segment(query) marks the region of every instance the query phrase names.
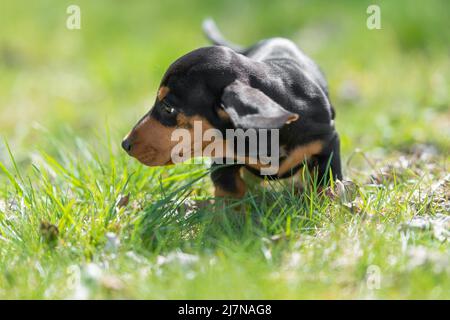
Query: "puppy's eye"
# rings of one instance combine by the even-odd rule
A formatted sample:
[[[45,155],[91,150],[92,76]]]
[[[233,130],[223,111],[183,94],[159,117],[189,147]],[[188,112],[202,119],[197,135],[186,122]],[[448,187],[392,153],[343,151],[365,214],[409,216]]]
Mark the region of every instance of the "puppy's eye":
[[[174,114],[175,112],[175,108],[171,107],[171,106],[164,102],[163,101],[162,108],[162,109],[165,113],[170,114]]]

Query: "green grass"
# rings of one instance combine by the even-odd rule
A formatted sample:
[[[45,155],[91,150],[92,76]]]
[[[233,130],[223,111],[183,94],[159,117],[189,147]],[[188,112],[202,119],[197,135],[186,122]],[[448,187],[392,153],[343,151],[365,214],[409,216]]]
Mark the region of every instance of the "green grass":
[[[0,146],[0,298],[251,298],[450,298],[449,198],[450,122],[449,104],[450,74],[448,18],[448,1],[408,2],[379,1],[382,11],[382,30],[370,31],[365,26],[367,1],[344,1],[332,4],[325,1],[214,1],[175,1],[128,4],[108,1],[78,1],[82,11],[82,30],[69,32],[65,27],[67,1],[3,1],[0,22],[0,134],[5,140]],[[322,66],[330,82],[331,98],[337,110],[337,128],[341,134],[345,177],[354,182],[343,189],[336,185],[325,197],[312,188],[299,195],[291,182],[260,183],[250,178],[250,190],[245,199],[232,203],[213,202],[207,165],[186,164],[164,168],[146,168],[120,152],[120,140],[152,104],[161,76],[173,59],[206,43],[199,28],[203,17],[213,16],[229,38],[244,45],[272,35],[291,37]],[[119,200],[129,194],[129,201]]]

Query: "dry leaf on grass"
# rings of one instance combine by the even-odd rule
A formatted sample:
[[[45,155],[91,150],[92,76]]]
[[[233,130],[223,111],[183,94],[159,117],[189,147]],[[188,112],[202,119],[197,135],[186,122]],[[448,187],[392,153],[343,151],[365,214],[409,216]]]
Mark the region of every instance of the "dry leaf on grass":
[[[130,193],[126,194],[128,195],[120,195],[116,203],[116,207],[119,208],[119,209],[128,205],[130,197]]]
[[[47,243],[51,244],[55,244],[58,238],[59,234],[59,230],[57,226],[47,221],[42,221],[40,225],[40,232],[42,237]]]

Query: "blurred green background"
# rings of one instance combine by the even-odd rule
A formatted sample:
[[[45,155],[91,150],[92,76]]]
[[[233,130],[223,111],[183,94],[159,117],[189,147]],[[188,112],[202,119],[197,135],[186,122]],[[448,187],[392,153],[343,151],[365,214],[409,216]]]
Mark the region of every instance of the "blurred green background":
[[[285,298],[449,298],[448,206],[450,197],[448,166],[450,158],[450,2],[446,0],[416,1],[298,1],[252,0],[202,1],[2,0],[0,4],[0,136],[9,144],[13,157],[9,157],[5,143],[0,143],[0,298]],[[292,186],[277,192],[276,186],[257,187],[241,203],[246,213],[241,214],[231,207],[201,207],[201,200],[211,200],[209,179],[195,180],[205,169],[187,165],[147,169],[120,150],[121,139],[153,103],[159,82],[168,65],[183,54],[208,44],[201,31],[201,21],[207,17],[214,18],[227,39],[248,46],[263,38],[282,36],[293,40],[320,65],[329,80],[331,99],[337,112],[336,125],[341,135],[345,176],[360,185],[356,199],[324,197],[312,191],[295,194]],[[81,7],[81,30],[66,29],[66,8],[73,3]],[[373,263],[383,271],[381,291],[368,290],[366,273]],[[366,26],[368,5],[377,3],[381,9],[381,30],[369,30]],[[74,288],[69,286],[73,270],[81,270],[82,283]],[[437,236],[428,219],[440,220]],[[359,148],[363,157],[352,157]],[[186,212],[173,207],[183,204]],[[124,198],[129,205],[118,206]],[[409,227],[412,218],[420,220]]]
[[[376,148],[406,148],[413,143],[431,143],[448,150],[450,63],[449,55],[450,33],[449,19],[450,5],[448,1],[296,1],[101,1],[15,1],[5,0],[0,5],[0,133],[11,145],[19,161],[26,161],[31,150],[42,149],[51,152],[48,135],[61,137],[71,143],[74,134],[96,144],[108,125],[118,150],[120,140],[143,113],[152,105],[156,89],[165,70],[179,56],[197,47],[209,45],[201,32],[201,21],[206,17],[213,17],[227,38],[240,44],[249,45],[263,38],[281,36],[291,38],[322,67],[330,83],[331,99],[337,110],[337,126],[342,135],[344,156],[356,148],[366,150]],[[367,6],[375,3],[381,7],[382,30],[369,30],[366,26]],[[66,29],[67,8],[72,3],[81,7],[81,30]],[[5,157],[4,149],[0,149],[0,161]]]

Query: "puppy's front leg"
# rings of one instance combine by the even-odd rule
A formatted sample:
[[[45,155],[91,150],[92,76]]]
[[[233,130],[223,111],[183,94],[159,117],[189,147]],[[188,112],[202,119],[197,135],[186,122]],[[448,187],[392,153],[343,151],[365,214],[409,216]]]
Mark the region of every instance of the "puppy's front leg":
[[[246,191],[246,187],[245,183],[240,174],[241,165],[223,165],[213,164],[212,169],[211,176],[215,189],[215,197],[236,198],[241,198],[245,195]]]

